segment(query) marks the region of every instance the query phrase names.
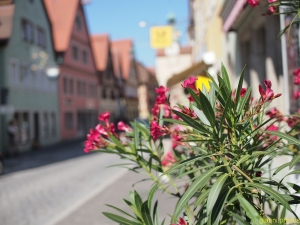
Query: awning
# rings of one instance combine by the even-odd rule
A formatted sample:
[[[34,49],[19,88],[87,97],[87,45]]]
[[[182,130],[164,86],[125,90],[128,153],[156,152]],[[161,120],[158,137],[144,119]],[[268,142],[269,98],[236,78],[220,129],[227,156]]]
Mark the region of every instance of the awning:
[[[244,6],[247,2],[247,0],[238,0],[240,1],[236,1],[235,4],[232,9],[228,17],[224,22],[223,29],[227,33],[232,26],[242,11]]]
[[[173,75],[167,82],[167,87],[171,87],[181,82],[186,79],[187,79],[191,76],[206,75],[206,70],[211,66],[206,64],[202,61],[201,61],[197,63],[185,70],[180,73]]]

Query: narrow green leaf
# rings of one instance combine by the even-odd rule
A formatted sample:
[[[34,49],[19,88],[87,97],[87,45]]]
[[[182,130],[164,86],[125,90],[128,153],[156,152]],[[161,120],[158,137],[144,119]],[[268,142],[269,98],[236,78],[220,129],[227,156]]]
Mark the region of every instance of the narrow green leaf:
[[[124,211],[114,206],[107,204],[105,205],[109,207],[110,207],[128,216],[134,219],[135,221],[136,219],[136,218]]]
[[[109,135],[109,137],[113,142],[114,144],[115,142],[116,146],[124,151],[125,151],[125,149],[121,142],[113,135]]]
[[[230,90],[231,90],[230,80],[226,69],[224,65],[223,64],[222,62],[221,67],[222,77],[226,86],[227,89]]]
[[[234,219],[237,223],[237,224],[242,225],[251,225],[245,221],[245,218],[243,218],[239,215],[234,213],[230,213],[230,214]],[[261,222],[261,220],[259,224],[263,224]]]
[[[192,106],[194,111],[202,123],[203,122],[205,125],[210,126],[211,126],[211,125],[207,118],[204,114],[202,110],[201,112],[196,106]]]
[[[220,165],[222,166],[218,166],[202,174],[195,179],[195,180],[189,187],[181,198],[176,206],[175,211],[173,215],[173,218],[178,218],[182,210],[185,206],[198,190],[205,186],[210,178],[214,175],[214,173],[224,166],[225,165]]]
[[[290,163],[289,169],[290,169],[296,165],[300,160],[300,155],[297,155],[296,157],[295,155]]]
[[[288,134],[286,134],[281,132],[267,131],[263,131],[266,133],[274,135],[284,139],[288,141],[289,141],[290,144],[294,144],[299,146],[300,144],[300,140],[297,139],[293,137]]]
[[[236,100],[234,108],[235,113],[236,112],[239,101],[241,97],[240,94],[242,89],[244,78],[244,74],[246,65],[245,67],[244,65],[244,67],[239,78],[239,81],[236,93]]]
[[[206,71],[207,76],[211,79],[212,86],[213,85],[217,91],[218,88],[219,89],[218,85],[215,80],[207,70]]]
[[[278,167],[273,174],[273,177],[275,175],[283,169],[288,166],[289,166],[290,162],[286,163]]]
[[[231,105],[231,93],[230,93],[227,98],[225,105],[225,108],[220,121],[219,135],[221,135],[223,133],[223,129],[222,127],[226,117],[227,117],[227,113],[229,109],[229,108]]]
[[[139,133],[136,119],[134,122],[134,128],[133,126],[134,132],[134,148],[137,149],[139,148]]]
[[[215,104],[216,100],[215,95],[216,88],[215,87],[212,83],[213,82],[209,82],[210,88],[210,89],[208,97],[209,100],[211,105],[213,106],[214,114],[216,110]]]
[[[140,222],[140,223],[135,222],[127,219],[118,215],[111,213],[107,212],[103,212],[104,215],[110,219],[120,224],[129,225],[142,225],[144,224]]]
[[[253,158],[254,158],[260,155],[266,155],[270,153],[266,151],[257,151],[251,154],[252,155],[248,154],[244,155],[245,156],[239,157],[241,158],[237,161],[236,166],[238,166],[242,163],[246,161],[252,157]]]
[[[146,225],[153,225],[152,223],[150,211],[148,207],[148,200],[147,200],[142,204],[141,211],[143,220],[145,224]]]
[[[201,131],[201,132],[206,134],[211,133],[211,132],[202,125],[194,120],[190,117],[176,110],[172,110],[175,114],[181,118],[185,123],[186,121],[186,124],[199,131]]]
[[[200,195],[195,202],[194,205],[195,208],[199,206],[202,202],[204,202],[208,195],[210,191],[210,189],[206,190],[202,192],[201,193]]]
[[[187,90],[193,98],[194,99],[196,104],[198,108],[201,108],[201,104],[199,96],[191,89],[190,88],[186,88]]]
[[[220,192],[222,188],[224,183],[228,177],[228,174],[226,173],[219,177],[213,185],[208,196],[207,204],[206,209],[208,217],[209,216],[211,215],[211,212],[214,206]]]
[[[155,193],[158,188],[158,184],[155,184],[151,189],[148,195],[148,208],[151,209],[152,201],[153,197]]]
[[[245,211],[247,215],[251,220],[251,223],[256,225],[261,224],[262,219],[261,217],[255,208],[240,194],[238,194],[237,197],[240,203]]]
[[[296,192],[296,193],[300,193],[300,186],[296,184],[288,182],[287,183],[288,185],[293,188]]]
[[[164,118],[163,121],[172,123],[173,124],[178,124],[187,126],[186,122],[185,122],[181,120],[177,120],[168,118]]]
[[[245,106],[246,103],[250,97],[251,91],[252,91],[252,87],[251,86],[247,88],[247,91],[243,97],[243,99],[242,97],[238,104],[237,114],[240,115]]]
[[[260,190],[261,190],[268,194],[273,198],[279,202],[291,212],[293,212],[293,211],[290,207],[288,203],[282,195],[276,191],[269,187],[258,183],[253,183],[249,182],[248,184],[247,182],[247,186],[249,186],[257,188]]]
[[[161,224],[162,225],[164,225],[165,219],[164,219]]]
[[[210,103],[210,102],[206,96],[200,91],[200,95],[201,109],[205,115],[206,117],[209,121],[212,127],[214,126],[215,122],[215,114],[211,104]]]

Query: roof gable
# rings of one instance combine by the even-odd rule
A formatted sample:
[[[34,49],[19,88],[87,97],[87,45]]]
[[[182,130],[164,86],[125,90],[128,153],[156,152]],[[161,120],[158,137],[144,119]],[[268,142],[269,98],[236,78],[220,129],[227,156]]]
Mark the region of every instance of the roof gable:
[[[120,57],[120,62],[123,79],[127,80],[130,74],[131,59],[132,45],[133,47],[132,40],[128,39],[123,40],[113,41],[111,44],[111,48],[113,52],[117,53]]]
[[[100,34],[96,35],[93,35],[90,37],[91,41],[92,48],[95,59],[96,66],[98,71],[103,71],[105,70],[107,66],[107,62],[109,53],[109,45],[110,43],[109,36],[108,34],[104,34],[98,35]]]
[[[70,38],[74,23],[76,13],[80,4],[80,0],[44,0],[45,5],[51,22],[53,31],[52,30],[53,35],[53,39],[56,52],[62,52],[66,51],[69,45]]]
[[[0,8],[0,18],[1,22],[0,31],[0,40],[6,39],[10,38],[10,37],[12,33],[13,21],[15,5],[11,4],[7,5],[1,5]]]

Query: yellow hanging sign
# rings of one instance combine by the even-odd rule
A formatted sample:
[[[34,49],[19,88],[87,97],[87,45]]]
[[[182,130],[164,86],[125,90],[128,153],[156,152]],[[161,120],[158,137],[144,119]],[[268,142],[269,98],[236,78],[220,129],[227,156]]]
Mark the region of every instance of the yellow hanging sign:
[[[170,26],[156,26],[150,28],[150,43],[152,48],[157,49],[161,49],[169,47],[172,45],[173,38],[172,35],[172,27]]]
[[[210,90],[210,86],[209,82],[211,82],[211,79],[210,78],[206,76],[200,76],[202,75],[196,77],[199,78],[196,81],[196,88],[201,90],[202,92],[202,90],[203,84],[208,92]]]

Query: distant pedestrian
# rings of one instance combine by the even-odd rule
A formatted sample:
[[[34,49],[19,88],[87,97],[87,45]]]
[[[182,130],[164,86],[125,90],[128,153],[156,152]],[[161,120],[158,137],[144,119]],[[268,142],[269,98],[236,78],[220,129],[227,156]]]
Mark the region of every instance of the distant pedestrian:
[[[18,154],[18,151],[16,141],[17,131],[17,127],[14,121],[11,120],[8,125],[7,129],[9,141],[9,156],[14,156]]]

